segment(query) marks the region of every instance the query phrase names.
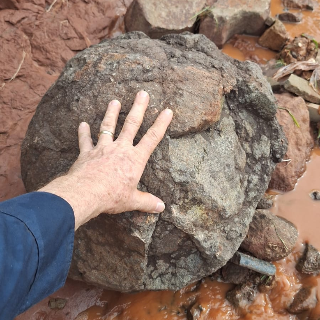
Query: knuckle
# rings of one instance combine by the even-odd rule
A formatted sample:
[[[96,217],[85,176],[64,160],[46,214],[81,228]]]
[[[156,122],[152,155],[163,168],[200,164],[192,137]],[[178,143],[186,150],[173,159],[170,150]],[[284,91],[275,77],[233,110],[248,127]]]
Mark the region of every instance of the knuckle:
[[[141,121],[138,121],[140,120],[132,116],[128,116],[125,121],[128,124],[136,127],[139,128],[141,124]]]
[[[157,131],[155,129],[151,128],[149,128],[148,131],[148,137],[151,141],[156,143],[161,140],[161,138]]]

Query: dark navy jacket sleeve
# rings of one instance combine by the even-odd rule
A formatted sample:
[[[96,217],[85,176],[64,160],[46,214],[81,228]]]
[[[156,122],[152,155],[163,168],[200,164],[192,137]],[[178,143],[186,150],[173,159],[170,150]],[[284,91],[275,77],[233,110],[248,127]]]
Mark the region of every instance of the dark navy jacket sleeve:
[[[32,192],[0,203],[0,320],[10,320],[27,309],[31,306],[54,292],[64,285],[71,261],[74,238],[74,214],[70,205],[60,197],[46,192]]]

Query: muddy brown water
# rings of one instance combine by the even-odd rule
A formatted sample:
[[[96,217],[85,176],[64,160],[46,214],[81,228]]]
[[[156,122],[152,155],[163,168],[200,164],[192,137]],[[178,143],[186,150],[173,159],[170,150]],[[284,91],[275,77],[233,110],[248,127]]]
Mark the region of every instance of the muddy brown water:
[[[184,307],[193,303],[201,305],[202,311],[200,320],[222,320],[244,319],[248,320],[263,319],[320,319],[320,303],[310,314],[290,315],[286,310],[296,292],[303,286],[316,286],[320,288],[319,277],[299,275],[295,268],[295,265],[304,248],[303,242],[308,241],[320,250],[320,202],[313,201],[308,194],[315,189],[320,190],[320,180],[318,176],[320,161],[320,149],[316,149],[312,152],[311,159],[306,165],[306,172],[299,180],[294,190],[285,194],[280,194],[276,196],[273,212],[288,219],[298,226],[299,232],[299,240],[293,252],[286,258],[276,263],[277,271],[276,276],[277,286],[268,293],[259,293],[253,303],[237,310],[230,305],[225,299],[226,292],[234,286],[218,282],[209,278],[204,279],[201,283],[191,285],[179,291],[145,292],[133,294],[126,294],[102,289],[69,279],[63,288],[15,319],[17,320],[112,320],[134,320],[187,319]],[[256,37],[240,36],[224,45],[223,52],[239,60],[253,59],[259,63],[263,63],[275,57],[275,53],[258,46]],[[287,29],[292,37],[304,32],[312,35],[320,42],[320,6],[313,12],[303,11],[303,22],[296,24],[286,24]],[[61,310],[48,308],[48,301],[54,298],[67,298],[66,306]],[[284,11],[280,0],[272,0],[271,12],[273,16]],[[122,32],[123,26],[119,24],[118,30],[113,30],[115,34]],[[320,291],[317,295],[320,299]]]

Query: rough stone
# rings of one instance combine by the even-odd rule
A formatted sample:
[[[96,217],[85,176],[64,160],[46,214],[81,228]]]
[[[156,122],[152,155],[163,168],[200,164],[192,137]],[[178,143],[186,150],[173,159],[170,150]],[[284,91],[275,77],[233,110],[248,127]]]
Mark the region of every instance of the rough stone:
[[[222,47],[234,34],[246,34],[260,36],[266,28],[265,23],[270,13],[270,0],[246,0],[242,1],[234,0],[227,0],[229,1],[222,0],[212,1],[212,0],[206,3],[211,6],[207,13],[202,18],[200,22],[199,33],[206,35],[210,39],[219,47]]]
[[[314,190],[308,195],[310,196],[312,200],[320,200],[320,191],[316,190]]]
[[[288,149],[284,159],[287,160],[277,165],[270,182],[269,188],[286,192],[294,189],[294,186],[305,170],[306,162],[309,158],[312,149],[314,145],[310,127],[309,112],[305,102],[301,97],[296,97],[288,93],[284,93],[280,94],[275,94],[279,107],[288,109],[294,116],[300,126],[300,129],[294,124],[293,120],[287,111],[282,109],[278,109],[277,116],[279,122],[283,129],[288,140]]]
[[[283,23],[277,19],[273,25],[265,31],[261,37],[259,38],[258,43],[262,46],[270,49],[276,51],[280,51],[284,45],[285,45],[289,38],[289,36]]]
[[[307,61],[311,59],[316,59],[318,51],[317,44],[313,41],[313,37],[305,35],[303,36],[296,37],[292,40],[291,40],[286,44],[276,58],[283,61],[287,65],[295,62],[302,61]]]
[[[131,0],[77,1],[57,1],[48,13],[45,9],[49,9],[48,1],[40,0],[0,0],[0,7],[0,136],[0,201],[5,200],[24,193],[25,189],[21,178],[20,165],[20,147],[30,121],[41,98],[55,81],[68,60],[81,50],[92,44],[98,43],[104,38],[119,34],[123,31],[123,17]],[[23,56],[23,51],[27,54],[15,79],[10,82],[7,81],[16,73]]]
[[[315,1],[311,0],[282,0],[284,7],[288,9],[295,9],[310,10],[314,10],[318,5],[319,4]]]
[[[201,11],[205,5],[206,0],[178,0],[173,2],[169,0],[134,0],[128,10],[125,16],[125,26],[127,31],[141,31],[143,32],[152,38],[159,38],[164,35],[172,33],[181,33],[185,31],[194,31],[194,25],[197,18],[197,13]]]
[[[310,120],[312,122],[319,122],[320,120],[319,108],[320,106],[317,104],[310,103],[306,103],[306,104],[308,108]]]
[[[262,198],[260,200],[257,205],[257,209],[268,209],[272,207],[273,205],[274,197],[273,195],[265,194],[264,194]]]
[[[276,216],[268,210],[257,209],[249,226],[249,230],[244,240],[241,245],[241,248],[251,253],[258,258],[269,261],[274,261],[282,259],[291,253],[297,240],[298,232],[295,226],[290,222],[283,218]]]
[[[299,260],[296,266],[296,269],[300,272],[306,274],[319,274],[320,270],[320,254],[318,250],[313,246],[307,243],[304,252],[302,256]]]
[[[279,20],[285,22],[295,22],[293,23],[301,22],[303,17],[303,14],[300,12],[295,13],[289,12],[285,12],[280,14],[279,13],[278,18]]]
[[[239,284],[246,282],[250,277],[252,273],[252,271],[247,268],[238,265],[231,262],[228,262],[221,270],[221,274],[224,281],[224,282],[228,283]]]
[[[316,306],[318,301],[317,296],[317,288],[315,287],[302,287],[297,293],[294,297],[293,301],[289,307],[288,306],[288,310],[290,313],[297,314],[301,313],[304,311],[308,311],[314,309]]]
[[[152,40],[142,33],[134,32],[101,43],[85,50],[69,61],[58,80],[43,97],[31,122],[22,148],[22,161],[23,177],[27,190],[34,190],[60,173],[67,171],[78,155],[77,126],[83,120],[90,124],[95,142],[108,100],[117,99],[123,102],[115,137],[118,133],[139,89],[145,89],[150,93],[151,101],[137,139],[144,134],[159,112],[167,107],[172,108],[175,115],[164,139],[152,155],[141,180],[141,187],[165,200],[166,210],[162,215],[151,215],[135,212],[130,212],[115,216],[101,215],[76,231],[74,254],[70,272],[71,277],[121,291],[134,291],[148,289],[176,289],[212,273],[224,265],[233,255],[244,238],[256,206],[267,187],[276,162],[280,162],[286,150],[286,139],[275,117],[277,110],[274,97],[258,66],[250,62],[240,62],[223,55],[206,36],[189,34],[164,36],[161,40]]]
[[[252,303],[257,293],[256,287],[251,284],[253,283],[247,282],[246,283],[238,285],[233,289],[227,292],[226,297],[227,300],[236,308],[243,308]]]

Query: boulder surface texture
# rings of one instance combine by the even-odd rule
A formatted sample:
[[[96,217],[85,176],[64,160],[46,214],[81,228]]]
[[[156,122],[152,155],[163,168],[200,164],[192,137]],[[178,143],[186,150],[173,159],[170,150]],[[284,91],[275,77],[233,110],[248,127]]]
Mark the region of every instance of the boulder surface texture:
[[[201,15],[201,19],[199,33],[206,35],[210,39],[218,46],[222,47],[230,38],[236,34],[246,34],[260,36],[266,28],[265,23],[270,14],[270,0],[207,0],[208,10]]]
[[[150,104],[137,137],[139,139],[163,109],[169,107],[174,111],[174,118],[164,138],[152,155],[141,179],[140,188],[156,195],[166,202],[166,210],[160,216],[136,212],[127,212],[116,216],[103,214],[80,227],[76,233],[73,259],[70,271],[70,277],[116,290],[127,291],[166,289],[176,290],[213,272],[224,265],[233,255],[244,238],[258,202],[266,190],[275,164],[281,160],[286,150],[286,139],[276,119],[277,106],[269,85],[262,75],[260,68],[254,63],[236,61],[222,54],[214,44],[204,36],[188,34],[166,36],[159,40],[153,40],[140,32],[133,32],[88,48],[71,59],[55,84],[48,91],[41,101],[31,122],[22,149],[22,165],[23,179],[28,191],[34,190],[62,172],[66,172],[78,156],[77,129],[80,122],[85,121],[91,125],[94,143],[108,102],[114,98],[122,102],[122,109],[115,135],[116,138],[137,92],[142,89],[150,93]]]

